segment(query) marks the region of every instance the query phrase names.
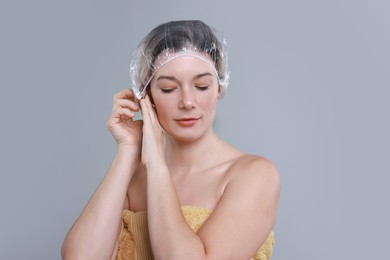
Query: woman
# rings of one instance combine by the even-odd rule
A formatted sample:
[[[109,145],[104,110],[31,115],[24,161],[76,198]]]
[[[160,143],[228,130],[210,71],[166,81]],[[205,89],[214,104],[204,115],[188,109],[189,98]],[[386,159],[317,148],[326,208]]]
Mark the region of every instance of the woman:
[[[116,156],[104,179],[67,235],[62,248],[62,256],[66,259],[156,259],[263,259],[271,259],[273,239],[272,230],[276,216],[280,185],[278,172],[270,161],[262,157],[243,153],[217,137],[212,127],[218,101],[225,91],[228,82],[227,61],[225,43],[215,31],[201,21],[175,21],[160,25],[150,32],[141,43],[134,55],[130,70],[134,89],[125,89],[114,96],[113,109],[107,125],[118,145]],[[133,120],[136,111],[142,111],[143,120]]]

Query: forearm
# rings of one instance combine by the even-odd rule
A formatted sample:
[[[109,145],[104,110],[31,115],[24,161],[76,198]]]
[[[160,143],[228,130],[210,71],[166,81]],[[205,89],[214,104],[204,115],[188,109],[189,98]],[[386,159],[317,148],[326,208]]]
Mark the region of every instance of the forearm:
[[[120,147],[106,175],[87,204],[82,213],[70,230],[64,241],[62,252],[64,258],[80,256],[96,259],[109,259],[114,249],[118,234],[118,229],[121,223],[121,215],[123,208],[129,183],[139,161],[139,153],[136,149],[127,147],[126,148]]]
[[[181,206],[170,176],[168,169],[164,166],[157,166],[148,168],[148,181],[147,185],[148,205],[148,221],[150,237],[155,259],[187,259],[191,256],[194,259],[201,259],[205,258],[205,251],[204,246],[201,240],[193,231],[186,222],[181,211]]]

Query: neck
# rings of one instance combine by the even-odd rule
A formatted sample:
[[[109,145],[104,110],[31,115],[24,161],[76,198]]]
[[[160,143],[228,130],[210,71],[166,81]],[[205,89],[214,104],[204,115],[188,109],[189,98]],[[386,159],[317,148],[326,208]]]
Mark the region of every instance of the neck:
[[[222,141],[217,137],[211,129],[210,129],[209,133],[194,141],[187,142],[175,140],[172,136],[167,136],[166,141],[165,151],[166,157],[166,162],[169,169],[172,175],[183,174],[199,171],[206,168],[210,163],[214,161],[219,152],[221,145]]]

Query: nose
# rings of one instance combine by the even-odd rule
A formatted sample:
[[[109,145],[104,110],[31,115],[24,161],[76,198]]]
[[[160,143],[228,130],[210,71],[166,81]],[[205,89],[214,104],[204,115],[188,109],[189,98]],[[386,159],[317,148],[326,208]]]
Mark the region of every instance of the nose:
[[[181,97],[179,104],[179,108],[182,109],[188,110],[194,108],[195,108],[195,98],[191,90],[187,89],[183,89]]]

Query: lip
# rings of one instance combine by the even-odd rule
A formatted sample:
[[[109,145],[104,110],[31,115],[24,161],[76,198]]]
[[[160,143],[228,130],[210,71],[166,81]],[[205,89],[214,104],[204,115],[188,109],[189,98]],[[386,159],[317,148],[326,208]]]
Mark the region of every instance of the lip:
[[[195,125],[197,123],[200,118],[192,117],[187,117],[183,118],[179,118],[174,120],[180,125],[185,127],[189,127]]]

